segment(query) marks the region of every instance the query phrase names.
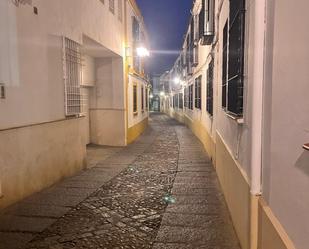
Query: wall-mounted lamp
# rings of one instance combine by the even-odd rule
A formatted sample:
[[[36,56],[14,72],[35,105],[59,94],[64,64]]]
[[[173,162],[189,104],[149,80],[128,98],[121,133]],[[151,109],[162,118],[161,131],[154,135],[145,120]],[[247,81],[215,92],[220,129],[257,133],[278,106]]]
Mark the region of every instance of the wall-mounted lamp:
[[[165,95],[165,94],[162,90],[160,93],[161,98],[162,97],[166,96]]]
[[[179,77],[175,77],[177,78],[174,78],[174,82],[177,86],[178,85],[182,82],[181,81]]]
[[[150,53],[148,49],[142,46],[138,47],[136,50],[138,58],[139,57],[149,57],[150,55]]]

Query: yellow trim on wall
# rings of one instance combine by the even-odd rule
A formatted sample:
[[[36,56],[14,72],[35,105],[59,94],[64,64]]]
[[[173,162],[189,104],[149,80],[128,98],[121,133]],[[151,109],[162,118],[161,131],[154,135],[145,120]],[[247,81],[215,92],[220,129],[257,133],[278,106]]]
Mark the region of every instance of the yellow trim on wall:
[[[137,124],[132,127],[129,128],[127,134],[127,140],[128,144],[132,143],[135,139],[141,135],[147,127],[148,125],[148,117],[144,119],[144,120]]]
[[[258,249],[296,249],[292,241],[281,224],[265,201],[262,197],[260,197],[258,206],[259,210],[259,228],[258,245]]]
[[[246,178],[244,177],[232,155],[229,151],[223,140],[217,132],[216,141],[216,169],[220,184],[222,189],[232,218],[236,233],[237,233],[242,249],[250,249],[250,239],[251,241],[250,233],[251,226],[250,221],[254,218],[250,216],[255,214],[250,212],[252,212],[250,187],[248,183]]]

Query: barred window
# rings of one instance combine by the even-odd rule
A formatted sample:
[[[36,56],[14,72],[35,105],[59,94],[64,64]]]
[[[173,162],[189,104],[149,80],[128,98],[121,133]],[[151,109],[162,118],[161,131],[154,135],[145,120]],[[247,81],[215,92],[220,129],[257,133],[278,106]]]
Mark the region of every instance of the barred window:
[[[109,0],[109,9],[114,15],[115,11],[115,0]]]
[[[183,109],[183,93],[179,93],[179,108],[182,109]]]
[[[146,102],[146,108],[148,112],[149,99],[147,86],[145,89],[145,95],[146,99],[145,104]]]
[[[201,109],[201,86],[202,76],[199,76],[199,77],[195,79],[195,108],[200,109]]]
[[[188,108],[192,110],[193,110],[193,85],[192,83],[189,87],[189,97]]]
[[[244,55],[245,15],[245,0],[236,0],[230,2],[230,18],[229,39],[228,50],[229,48],[228,59],[228,65],[227,104],[227,111],[232,114],[240,117],[243,113],[243,104],[244,70]]]
[[[214,60],[212,59],[208,67],[207,74],[207,106],[206,108],[208,113],[212,116],[213,116],[213,76],[214,64]]]
[[[184,107],[187,108],[188,106],[188,90],[187,86],[184,90]]]
[[[123,0],[118,0],[118,18],[122,23],[123,17]]]
[[[228,22],[226,22],[226,23],[223,30],[223,49],[222,56],[223,60],[222,65],[222,107],[225,109],[227,105],[227,66],[228,66],[227,62],[228,42]]]
[[[137,85],[133,85],[133,113],[136,114],[137,112]]]
[[[64,71],[65,85],[65,112],[66,116],[80,115],[82,111],[81,87],[82,73],[82,61],[80,49],[80,45],[77,43],[67,38],[63,38],[64,54],[64,67],[65,73]]]
[[[144,88],[142,85],[141,90],[141,108],[143,112],[144,110]]]

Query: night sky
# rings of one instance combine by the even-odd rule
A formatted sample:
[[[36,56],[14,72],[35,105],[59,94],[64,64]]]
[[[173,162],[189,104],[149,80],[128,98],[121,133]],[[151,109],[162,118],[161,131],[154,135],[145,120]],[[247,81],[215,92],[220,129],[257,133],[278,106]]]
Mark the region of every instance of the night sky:
[[[151,55],[149,59],[148,68],[149,73],[154,74],[160,74],[170,69],[179,54],[183,41],[183,37],[188,25],[193,0],[136,0],[142,12],[147,29],[150,37]]]

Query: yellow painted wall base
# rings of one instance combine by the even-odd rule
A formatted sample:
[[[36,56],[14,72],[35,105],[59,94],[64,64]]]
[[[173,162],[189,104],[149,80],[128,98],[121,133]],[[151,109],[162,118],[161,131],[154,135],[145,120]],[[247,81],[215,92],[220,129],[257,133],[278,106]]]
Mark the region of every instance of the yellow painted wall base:
[[[236,162],[227,148],[219,134],[217,134],[216,143],[216,169],[218,176],[226,201],[229,208],[236,232],[239,238],[242,249],[250,249],[250,218],[251,200],[250,187],[246,178],[242,173]]]
[[[258,249],[296,249],[293,243],[278,220],[273,213],[270,208],[262,198],[260,198],[259,203],[259,228],[258,245]]]
[[[127,134],[127,143],[129,144],[131,143],[142,134],[147,127],[148,125],[148,118],[145,118],[144,120],[137,124],[132,127],[129,128]]]

